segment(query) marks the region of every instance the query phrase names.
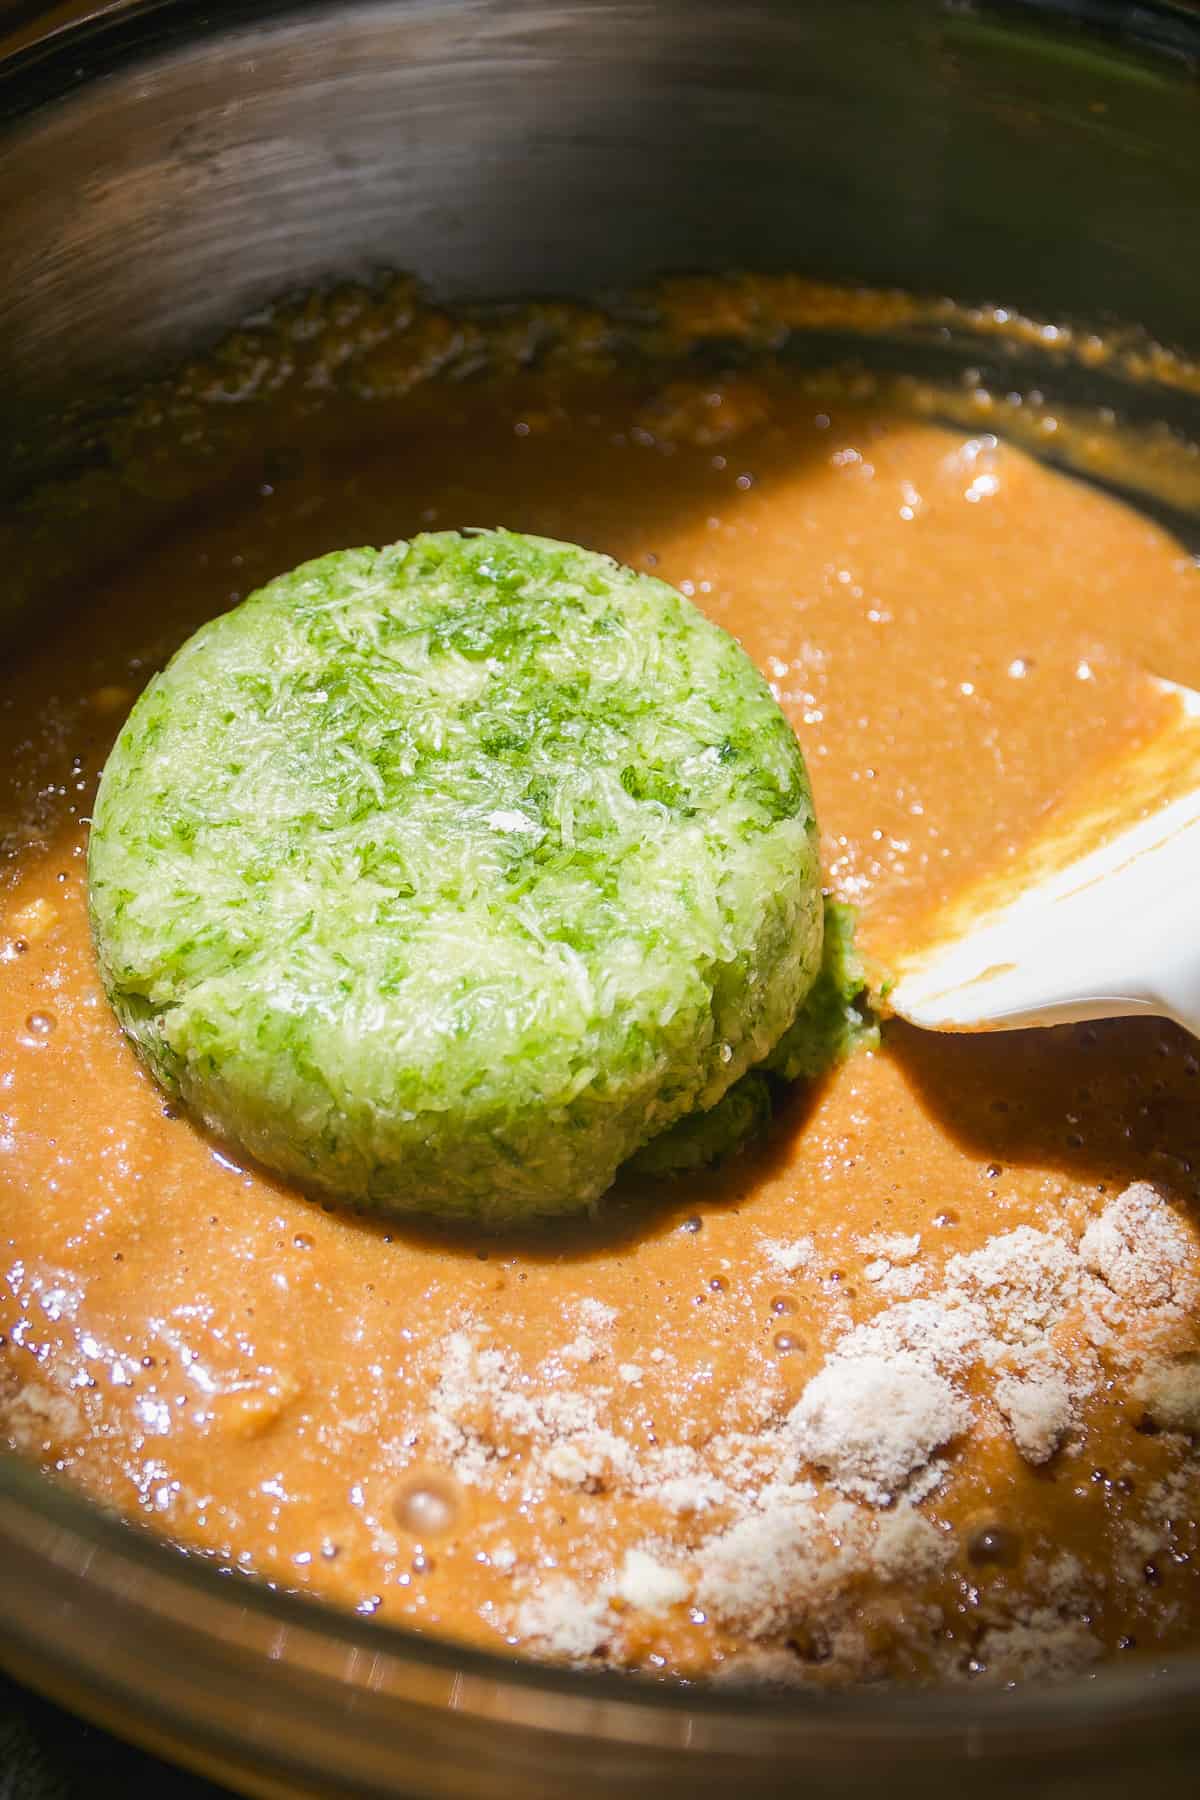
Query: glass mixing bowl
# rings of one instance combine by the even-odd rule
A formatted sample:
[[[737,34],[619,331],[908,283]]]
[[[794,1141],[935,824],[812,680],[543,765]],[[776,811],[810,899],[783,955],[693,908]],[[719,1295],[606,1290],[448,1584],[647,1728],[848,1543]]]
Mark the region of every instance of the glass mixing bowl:
[[[896,0],[442,0],[262,0],[223,7],[181,0],[102,7],[0,8],[13,34],[0,67],[0,210],[7,248],[0,276],[0,370],[8,427],[0,453],[5,543],[0,618],[44,631],[35,546],[23,555],[21,495],[48,477],[87,468],[101,419],[132,390],[282,291],[388,267],[415,271],[439,300],[631,290],[661,271],[757,268],[892,285],[1020,310],[1031,318],[1131,324],[1186,353],[1200,349],[1200,14],[1194,6]],[[0,1460],[0,1660],[14,1675],[120,1732],[254,1794],[455,1796],[776,1794],[796,1784],[817,1797],[955,1790],[1093,1800],[1151,1786],[1162,1795],[1194,1793],[1200,1748],[1200,1658],[1133,1662],[1057,1688],[776,1697],[537,1667],[336,1614],[177,1552],[12,1461]],[[1128,356],[1097,366],[1031,330],[1010,341],[987,311],[852,349],[867,361],[967,371],[999,392],[1026,385],[1200,437],[1200,383],[1135,336]],[[848,344],[827,328],[796,353],[831,358]]]

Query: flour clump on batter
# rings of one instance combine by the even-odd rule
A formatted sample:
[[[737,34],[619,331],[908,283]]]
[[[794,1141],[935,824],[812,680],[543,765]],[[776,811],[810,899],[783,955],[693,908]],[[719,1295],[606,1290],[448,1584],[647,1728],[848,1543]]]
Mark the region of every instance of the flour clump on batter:
[[[686,1115],[710,1109],[783,1037],[816,976],[823,941],[816,827],[804,763],[794,734],[740,645],[666,584],[568,544],[501,531],[428,535],[381,550],[349,550],[306,564],[199,630],[138,701],[107,762],[88,852],[92,922],[104,984],[122,1024],[153,1073],[203,1121],[285,1176],[360,1205],[506,1221],[588,1207],[631,1154]]]

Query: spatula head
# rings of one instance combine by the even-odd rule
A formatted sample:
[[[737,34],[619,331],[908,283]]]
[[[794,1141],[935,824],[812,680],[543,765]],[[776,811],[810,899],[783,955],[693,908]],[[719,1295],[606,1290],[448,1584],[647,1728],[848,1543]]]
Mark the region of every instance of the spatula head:
[[[1161,724],[1143,741],[1107,761],[1055,810],[1033,841],[1011,863],[981,879],[932,922],[928,935],[901,958],[887,1004],[894,1013],[928,1029],[963,1031],[1044,1025],[1146,1012],[1174,1018],[1200,1034],[1200,693],[1156,679],[1164,703]]]

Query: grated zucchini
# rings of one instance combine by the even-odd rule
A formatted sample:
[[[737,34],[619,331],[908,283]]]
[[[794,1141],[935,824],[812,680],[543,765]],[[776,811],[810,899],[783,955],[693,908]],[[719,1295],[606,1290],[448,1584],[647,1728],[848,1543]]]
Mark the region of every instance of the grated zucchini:
[[[99,788],[89,854],[91,914],[101,973],[113,1007],[145,1063],[206,1125],[304,1186],[367,1207],[474,1217],[493,1223],[586,1208],[608,1187],[620,1162],[687,1113],[711,1107],[779,1042],[814,980],[823,942],[816,827],[802,753],[764,682],[737,644],[668,585],[567,544],[499,531],[431,534],[387,547],[330,554],[279,578],[196,633],[143,693],[116,742]]]

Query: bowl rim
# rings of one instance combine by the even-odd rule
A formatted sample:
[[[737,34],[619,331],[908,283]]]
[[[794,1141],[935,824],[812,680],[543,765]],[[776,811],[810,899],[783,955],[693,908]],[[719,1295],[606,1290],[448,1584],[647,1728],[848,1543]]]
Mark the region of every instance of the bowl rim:
[[[0,1454],[0,1548],[15,1515],[34,1522],[37,1541],[69,1579],[107,1560],[115,1573],[149,1578],[150,1603],[137,1584],[136,1604],[197,1629],[185,1609],[188,1598],[248,1627],[249,1655],[260,1656],[268,1635],[275,1645],[270,1662],[287,1669],[284,1640],[347,1652],[340,1684],[349,1695],[363,1686],[382,1691],[381,1658],[402,1690],[405,1670],[478,1684],[455,1693],[455,1710],[525,1724],[527,1708],[512,1705],[513,1696],[554,1700],[553,1729],[571,1736],[593,1736],[602,1712],[606,1737],[641,1743],[658,1738],[675,1748],[692,1751],[713,1748],[710,1730],[698,1736],[689,1727],[700,1722],[717,1733],[735,1723],[773,1726],[770,1754],[813,1748],[813,1739],[852,1725],[858,1733],[882,1734],[888,1756],[923,1753],[938,1745],[969,1744],[971,1755],[1018,1756],[1051,1726],[1062,1749],[1093,1742],[1097,1721],[1107,1718],[1125,1734],[1134,1724],[1200,1746],[1200,1653],[1175,1653],[1102,1664],[1088,1674],[1044,1684],[1022,1683],[1009,1688],[884,1686],[835,1689],[694,1683],[617,1670],[567,1667],[493,1651],[340,1610],[314,1595],[279,1587],[171,1541],[148,1525],[107,1510],[12,1455]],[[365,1654],[370,1660],[369,1682],[352,1666]],[[86,1675],[95,1662],[77,1653],[73,1665]],[[3,1652],[9,1660],[16,1640],[10,1633]]]

